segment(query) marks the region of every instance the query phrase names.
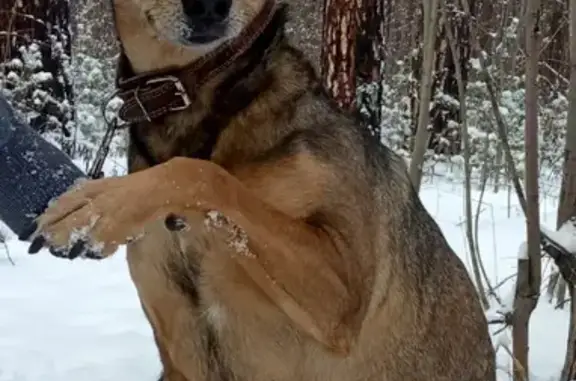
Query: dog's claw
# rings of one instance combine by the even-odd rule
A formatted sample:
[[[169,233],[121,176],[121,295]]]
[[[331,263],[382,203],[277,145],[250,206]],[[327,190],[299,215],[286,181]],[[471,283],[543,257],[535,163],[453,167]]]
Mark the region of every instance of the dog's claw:
[[[44,246],[45,242],[46,244],[46,238],[42,235],[38,235],[40,236],[35,237],[31,243],[28,249],[28,253],[31,254],[35,254],[39,252]]]
[[[86,245],[86,241],[82,240],[79,240],[74,243],[67,256],[70,260],[77,258],[77,257],[82,255],[85,251]]]

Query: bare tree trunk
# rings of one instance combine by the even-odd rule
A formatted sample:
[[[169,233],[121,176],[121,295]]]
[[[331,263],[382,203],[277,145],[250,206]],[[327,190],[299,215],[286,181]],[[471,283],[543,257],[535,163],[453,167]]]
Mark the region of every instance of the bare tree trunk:
[[[456,63],[454,67],[457,84],[459,100],[459,118],[461,122],[462,141],[464,145],[463,149],[465,178],[465,204],[466,226],[466,234],[473,268],[473,272],[479,297],[486,310],[489,306],[480,270],[480,263],[481,259],[476,248],[473,227],[472,203],[471,194],[471,177],[470,154],[470,142],[468,134],[468,127],[466,115],[466,109],[465,84],[460,64],[461,60],[455,37],[452,32],[452,25],[449,17],[446,17],[446,35],[454,62]]]
[[[499,96],[506,87],[510,85],[510,78],[513,78],[516,73],[516,62],[518,50],[520,31],[520,27],[517,27],[518,37],[514,38],[509,37],[505,29],[510,27],[513,20],[521,18],[515,11],[515,1],[509,1],[504,7],[500,33],[502,36],[502,51],[499,55],[501,69],[500,83],[498,91]],[[507,172],[507,168],[504,157],[502,144],[498,143],[496,148],[496,152],[494,162],[494,193],[499,192],[500,186],[500,177],[505,171],[504,180],[508,181],[511,175]]]
[[[519,255],[518,262],[518,274],[514,304],[514,315],[512,332],[513,344],[513,353],[516,360],[514,367],[514,380],[519,381],[527,381],[529,373],[528,353],[529,349],[529,323],[531,314],[537,304],[541,281],[540,236],[539,215],[538,172],[538,94],[537,81],[538,69],[539,35],[538,25],[540,14],[540,0],[527,0],[526,15],[526,64],[525,85],[526,89],[525,104],[525,183],[527,207],[526,223],[527,227],[527,253]]]
[[[419,111],[418,116],[418,124],[412,156],[409,171],[411,180],[416,191],[419,192],[422,175],[422,168],[430,134],[428,126],[430,117],[429,111],[431,96],[434,63],[435,59],[435,50],[436,30],[438,18],[438,11],[440,0],[423,0],[423,48],[422,73],[420,87]]]
[[[558,228],[565,222],[576,214],[576,98],[576,0],[570,0],[569,6],[570,10],[570,42],[569,46],[570,56],[570,71],[569,107],[567,123],[566,143],[564,157],[564,174],[562,179],[562,183],[558,213]],[[576,295],[573,283],[569,287],[571,300],[570,305],[570,321],[566,355],[564,364],[561,375],[560,381],[568,381],[576,378],[576,303],[574,302]]]
[[[571,126],[570,117],[576,118],[573,114],[572,105],[570,105],[567,126],[567,130],[564,163],[564,171],[560,193],[557,220],[557,229],[572,216],[576,213],[576,179],[574,179],[576,168],[576,148],[569,148],[576,146],[576,141],[572,142],[572,138],[576,140],[576,132],[571,130]],[[571,286],[567,285],[566,280],[560,276],[551,279],[551,287],[549,287],[550,295],[554,295],[555,290],[556,302],[557,308],[563,309],[566,301],[567,291],[572,293]],[[569,47],[570,60],[573,66],[576,62],[573,57],[572,47],[574,36],[573,32],[569,30],[569,34],[573,37],[560,40],[561,30],[566,29],[563,27],[558,30],[552,29],[560,33],[554,33],[554,37],[550,44],[564,46]],[[562,55],[566,49],[560,49],[556,51],[548,49],[548,55]],[[558,8],[562,4],[553,4],[552,14],[558,13]],[[573,69],[571,69],[570,84],[572,88]],[[570,18],[574,9],[570,8]],[[549,301],[554,302],[553,296]],[[544,59],[551,59],[547,55]],[[566,44],[566,40],[569,40],[569,44]],[[570,19],[570,23],[575,22]]]
[[[342,109],[353,110],[355,106],[356,86],[356,37],[358,29],[358,0],[325,0],[324,5],[323,34],[321,57],[321,70],[324,85],[328,92]]]

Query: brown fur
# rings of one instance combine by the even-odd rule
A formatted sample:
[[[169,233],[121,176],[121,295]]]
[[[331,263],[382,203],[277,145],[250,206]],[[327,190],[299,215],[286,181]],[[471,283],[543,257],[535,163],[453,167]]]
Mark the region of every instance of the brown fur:
[[[268,28],[250,51],[225,72],[196,91],[196,100],[190,109],[153,122],[132,126],[128,176],[92,181],[64,195],[39,220],[39,232],[46,234],[52,247],[67,247],[72,230],[92,223],[88,235],[93,243],[104,243],[103,252],[111,255],[120,244],[129,242],[128,259],[131,275],[154,333],[164,370],[164,381],[408,381],[489,381],[495,379],[494,354],[483,312],[468,274],[411,187],[403,162],[363,130],[356,119],[337,110],[323,93],[309,63],[283,38],[283,11],[279,11]],[[158,37],[153,29],[162,23],[142,16],[154,8],[161,16],[178,14],[176,0],[115,0],[117,29],[134,72],[188,64],[208,48],[180,47]],[[261,0],[234,0],[240,22],[246,24]],[[175,216],[186,224],[183,230],[172,232],[166,228],[168,216]],[[202,154],[209,154],[210,161],[194,159]],[[218,139],[205,151],[211,136]],[[169,24],[170,17],[157,17]]]

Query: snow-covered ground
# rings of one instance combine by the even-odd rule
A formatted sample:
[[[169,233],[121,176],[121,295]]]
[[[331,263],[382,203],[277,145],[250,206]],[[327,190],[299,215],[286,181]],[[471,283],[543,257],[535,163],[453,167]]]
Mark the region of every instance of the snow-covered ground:
[[[142,313],[134,287],[130,280],[123,250],[115,256],[105,261],[69,261],[56,259],[44,252],[31,257],[26,253],[27,245],[13,238],[7,242],[9,251],[16,265],[12,266],[0,249],[0,381],[130,381],[155,380],[160,367],[150,329]],[[496,193],[486,192],[480,217],[480,248],[488,273],[494,284],[515,273],[519,245],[525,240],[525,225],[515,197],[511,196],[509,205],[506,189]],[[556,381],[563,362],[568,322],[568,310],[554,310],[543,295],[532,320],[530,354],[532,379],[538,381]],[[421,196],[426,207],[439,223],[453,248],[469,266],[463,221],[462,187],[459,183],[436,177],[423,184]],[[542,223],[551,229],[555,226],[556,202],[554,191],[544,190],[542,200]],[[504,351],[499,351],[499,381],[510,380],[511,361]],[[505,302],[513,290],[513,282],[507,282],[499,291]],[[495,339],[500,342],[510,341],[504,335]],[[500,327],[491,327],[492,331]]]
[[[479,247],[486,270],[494,285],[504,282],[498,293],[503,302],[511,306],[514,293],[514,281],[504,281],[515,273],[520,246],[526,241],[525,222],[520,206],[512,189],[510,195],[505,187],[495,194],[490,186],[483,196],[479,221]],[[530,331],[530,365],[531,381],[554,381],[558,380],[564,359],[569,318],[569,309],[554,309],[555,305],[549,303],[545,291],[545,286],[549,276],[552,262],[546,258],[542,265],[544,273],[542,291],[538,306],[532,316]],[[420,196],[425,206],[439,224],[452,247],[463,260],[471,273],[472,268],[468,254],[468,247],[465,236],[463,192],[462,182],[458,181],[454,182],[436,177],[424,184]],[[556,225],[557,203],[557,188],[541,179],[541,227],[554,231]],[[512,360],[505,350],[500,349],[498,353],[498,381],[511,380]],[[494,343],[503,343],[511,347],[511,337],[510,330],[506,330],[494,337]],[[475,212],[480,192],[472,192],[474,214]],[[501,326],[496,325],[489,327],[493,333],[500,330]],[[494,310],[489,312],[489,316],[497,316],[494,312],[498,309],[498,305],[494,305]],[[557,234],[553,237],[558,240],[563,237]]]

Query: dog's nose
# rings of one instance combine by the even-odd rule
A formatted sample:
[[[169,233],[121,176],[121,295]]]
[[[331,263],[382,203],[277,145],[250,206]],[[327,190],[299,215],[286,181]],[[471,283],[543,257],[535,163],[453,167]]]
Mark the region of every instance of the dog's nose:
[[[215,22],[220,22],[225,20],[228,16],[232,4],[232,0],[182,0],[185,14],[193,22],[204,22],[208,21]]]

